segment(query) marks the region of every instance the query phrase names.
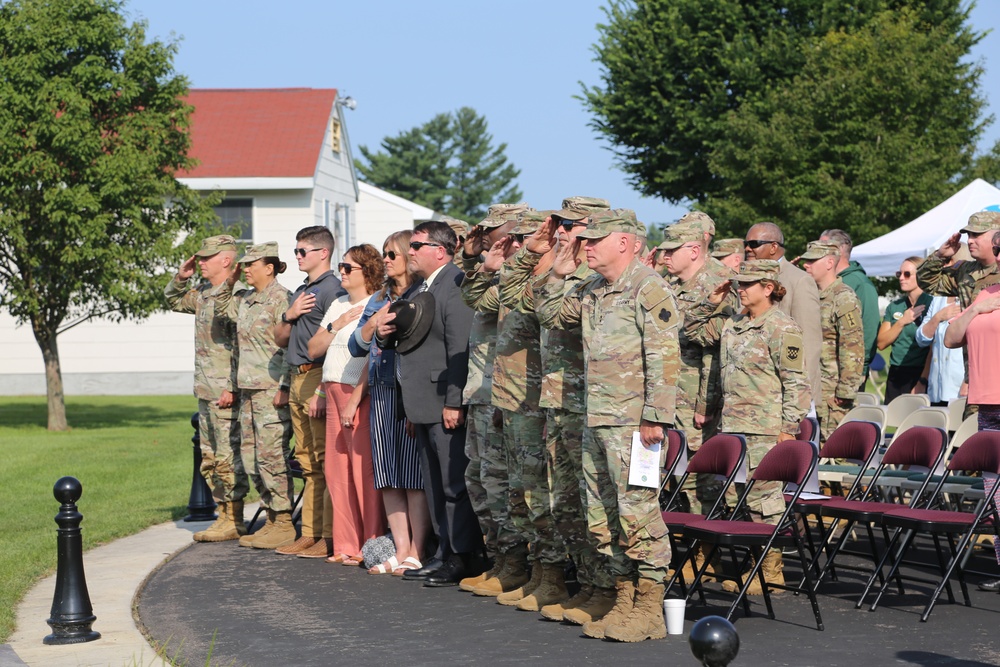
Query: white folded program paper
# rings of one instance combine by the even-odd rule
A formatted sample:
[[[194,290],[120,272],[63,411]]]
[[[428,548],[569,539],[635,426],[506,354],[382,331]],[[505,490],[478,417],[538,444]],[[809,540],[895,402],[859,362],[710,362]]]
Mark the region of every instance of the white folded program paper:
[[[632,442],[628,481],[628,485],[659,489],[660,471],[659,465],[662,442],[647,447],[643,445],[639,432],[634,432]]]

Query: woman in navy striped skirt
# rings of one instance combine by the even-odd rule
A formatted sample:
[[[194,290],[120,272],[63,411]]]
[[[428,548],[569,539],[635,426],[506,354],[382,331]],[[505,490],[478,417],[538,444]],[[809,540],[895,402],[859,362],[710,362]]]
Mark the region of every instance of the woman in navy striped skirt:
[[[383,247],[383,260],[386,272],[386,286],[372,296],[349,343],[349,349],[354,356],[369,356],[369,377],[371,436],[375,488],[381,490],[390,530],[396,546],[396,556],[368,571],[372,574],[394,574],[400,577],[406,570],[422,568],[421,555],[430,531],[430,517],[423,486],[419,455],[415,439],[406,433],[406,420],[397,411],[399,404],[397,397],[395,353],[371,344],[378,321],[386,313],[390,302],[411,296],[419,285],[419,280],[407,271],[407,253],[411,232],[407,230],[390,234]]]

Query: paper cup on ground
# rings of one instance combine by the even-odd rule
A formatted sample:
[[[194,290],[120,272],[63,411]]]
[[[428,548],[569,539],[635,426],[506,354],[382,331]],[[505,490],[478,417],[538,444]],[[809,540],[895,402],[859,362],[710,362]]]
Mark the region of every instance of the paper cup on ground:
[[[683,630],[685,617],[686,603],[685,599],[668,598],[664,600],[664,610],[668,634],[675,635],[683,634]]]

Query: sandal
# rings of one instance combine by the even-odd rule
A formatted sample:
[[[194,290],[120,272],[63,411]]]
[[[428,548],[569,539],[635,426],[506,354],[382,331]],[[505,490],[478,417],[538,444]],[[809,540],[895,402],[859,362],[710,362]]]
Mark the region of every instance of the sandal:
[[[413,557],[408,557],[395,568],[392,573],[395,576],[402,577],[406,571],[420,569],[423,567],[422,563],[417,559]]]
[[[368,574],[374,575],[381,574],[392,574],[394,570],[401,566],[400,565],[395,556],[391,556],[388,560],[373,567],[368,570]]]
[[[325,558],[325,562],[333,564],[343,564],[346,560],[350,558],[347,554],[342,553]]]
[[[352,556],[345,559],[341,562],[341,565],[357,567],[363,564],[363,557],[359,556]]]

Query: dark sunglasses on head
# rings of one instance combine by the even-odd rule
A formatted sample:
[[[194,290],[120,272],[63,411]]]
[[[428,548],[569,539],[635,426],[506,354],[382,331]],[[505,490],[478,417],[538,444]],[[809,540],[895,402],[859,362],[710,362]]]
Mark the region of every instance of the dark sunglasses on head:
[[[388,250],[383,252],[382,257],[390,259],[390,261],[395,261],[397,254],[394,250]]]
[[[426,246],[435,247],[443,247],[441,244],[429,242],[412,242],[408,243],[410,248],[418,252],[422,247]]]
[[[913,276],[913,272],[909,271],[897,271],[895,275],[896,275],[897,279],[901,277],[904,277],[908,279],[912,277]]]
[[[307,253],[323,250],[323,248],[313,248],[309,249],[301,248],[295,248],[293,252],[298,257],[305,257]]]
[[[348,275],[350,275],[354,269],[361,269],[361,267],[359,266],[352,265],[348,263],[339,263],[338,268],[343,272]]]
[[[777,244],[780,247],[784,247],[784,244],[780,242],[774,241],[757,239],[753,240],[747,240],[744,242],[744,246],[754,249],[760,248],[762,246],[773,243]]]

